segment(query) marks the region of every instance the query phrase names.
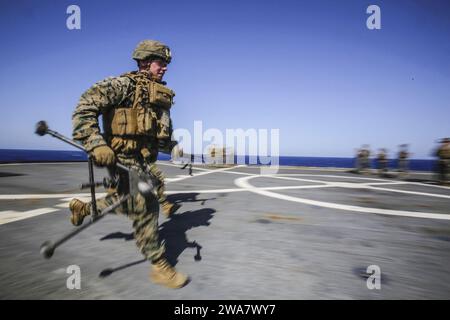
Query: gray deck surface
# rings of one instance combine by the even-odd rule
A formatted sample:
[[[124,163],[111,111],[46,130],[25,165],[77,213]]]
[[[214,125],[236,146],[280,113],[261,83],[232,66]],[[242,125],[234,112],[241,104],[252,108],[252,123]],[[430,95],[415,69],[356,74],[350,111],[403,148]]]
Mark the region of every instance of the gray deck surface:
[[[450,188],[433,185],[429,174],[413,173],[405,179],[381,178],[375,175],[358,175],[342,170],[282,167],[276,176],[261,176],[259,167],[237,167],[220,169],[202,166],[194,169],[192,178],[187,172],[168,162],[159,162],[160,168],[166,173],[169,198],[182,206],[171,219],[160,216],[161,237],[165,240],[169,259],[178,269],[191,277],[191,282],[184,288],[177,290],[166,289],[150,282],[148,276],[150,265],[143,259],[134,243],[131,222],[124,216],[109,215],[58,248],[51,260],[44,260],[39,252],[40,244],[47,240],[53,240],[73,229],[69,221],[68,203],[74,194],[89,193],[77,189],[78,184],[87,180],[87,163],[79,163],[0,165],[0,299],[393,299],[450,299]],[[78,265],[81,271],[81,289],[70,290],[65,286],[69,275],[66,271],[69,265]],[[366,268],[375,264],[381,269],[381,289],[368,290]],[[100,180],[104,174],[103,169],[95,171]]]

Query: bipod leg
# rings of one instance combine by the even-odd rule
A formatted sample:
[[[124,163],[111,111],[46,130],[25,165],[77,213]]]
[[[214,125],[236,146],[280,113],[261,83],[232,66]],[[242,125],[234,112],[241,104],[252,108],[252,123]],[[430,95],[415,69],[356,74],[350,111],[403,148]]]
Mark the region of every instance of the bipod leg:
[[[43,256],[47,259],[51,258],[55,251],[57,247],[58,247],[76,235],[92,225],[96,222],[100,220],[109,213],[113,211],[123,203],[128,200],[132,196],[128,195],[122,197],[119,201],[104,209],[100,214],[96,215],[96,217],[79,227],[69,233],[58,239],[55,242],[49,241],[44,242],[41,246],[40,251]]]
[[[94,177],[93,164],[93,160],[91,156],[88,157],[89,174],[89,178],[91,197],[91,210],[92,220],[96,219],[98,214],[97,209],[96,203],[95,184]]]

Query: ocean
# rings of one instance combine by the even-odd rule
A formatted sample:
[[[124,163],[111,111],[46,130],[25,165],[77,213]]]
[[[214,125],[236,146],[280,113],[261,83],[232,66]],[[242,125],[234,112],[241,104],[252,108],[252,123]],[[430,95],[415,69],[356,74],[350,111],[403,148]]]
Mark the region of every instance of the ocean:
[[[19,163],[42,162],[70,162],[87,161],[87,157],[85,153],[81,151],[30,150],[14,149],[0,149],[0,163]],[[355,158],[333,157],[309,157],[287,156],[279,156],[279,164],[285,166],[297,166],[320,167],[353,168],[355,163]],[[419,171],[433,171],[435,166],[436,160],[414,159],[409,159],[409,166],[410,170]],[[389,161],[389,168],[393,169],[397,168],[397,162],[394,158]],[[158,160],[170,160],[170,155],[159,153]],[[372,159],[371,164],[372,168],[376,168],[376,161]],[[249,165],[250,157],[246,156],[245,163]]]

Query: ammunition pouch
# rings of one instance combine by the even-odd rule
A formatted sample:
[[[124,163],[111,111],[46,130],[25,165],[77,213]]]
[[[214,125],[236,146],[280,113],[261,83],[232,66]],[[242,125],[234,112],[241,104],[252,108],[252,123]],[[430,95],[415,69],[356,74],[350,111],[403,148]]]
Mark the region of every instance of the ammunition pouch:
[[[119,108],[114,109],[111,122],[111,134],[114,136],[155,136],[157,124],[156,114],[150,109],[145,108],[141,107],[133,108]]]
[[[155,105],[157,112],[157,135],[158,139],[170,139],[172,133],[172,129],[170,115],[170,109],[173,103],[173,98],[175,94],[172,90],[161,84],[153,81],[151,81],[148,87],[149,97],[149,101],[151,105]]]
[[[170,109],[173,103],[173,98],[175,94],[172,90],[168,88],[163,85],[153,81],[152,80],[149,84],[148,88],[149,96],[149,101],[150,103],[161,107],[164,108]]]
[[[158,152],[156,140],[143,137],[125,137],[111,136],[109,144],[115,153],[124,156],[136,157],[137,156],[147,161],[156,161],[157,156]]]

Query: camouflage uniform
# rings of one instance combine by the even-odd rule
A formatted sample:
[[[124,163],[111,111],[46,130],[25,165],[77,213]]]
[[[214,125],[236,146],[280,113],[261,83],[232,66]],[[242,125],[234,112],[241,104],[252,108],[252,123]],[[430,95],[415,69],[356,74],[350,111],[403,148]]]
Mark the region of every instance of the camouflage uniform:
[[[356,173],[360,173],[362,171],[363,167],[363,160],[364,154],[362,149],[358,149],[357,152],[355,162],[355,171]]]
[[[378,166],[378,170],[379,174],[385,174],[388,170],[387,165],[388,167],[388,161],[386,151],[385,149],[381,149],[377,157]]]
[[[438,163],[438,178],[440,183],[446,185],[449,183],[450,165],[450,138],[446,138],[441,141],[442,145],[437,149],[436,156],[439,158]]]
[[[369,150],[367,145],[365,145],[359,150],[357,158],[357,172],[361,172],[365,173],[366,171],[370,169],[370,158],[369,160],[370,154],[370,150]]]
[[[160,201],[164,201],[164,193],[163,176],[154,163],[159,149],[170,150],[174,144],[171,140],[172,128],[170,116],[170,109],[173,103],[174,92],[165,86],[165,82],[161,80],[171,60],[170,48],[156,40],[144,40],[138,44],[132,55],[137,62],[140,71],[128,73],[114,78],[108,78],[94,85],[83,94],[73,114],[73,138],[81,141],[87,151],[99,165],[107,166],[111,176],[118,179],[117,185],[110,189],[106,197],[97,201],[98,210],[102,210],[114,203],[125,194],[130,194],[128,173],[117,170],[113,163],[116,161],[136,171],[139,175],[152,174],[160,181],[157,192]],[[172,288],[180,288],[189,282],[189,278],[173,268],[164,256],[164,245],[159,241],[158,221],[159,205],[154,196],[137,193],[115,210],[124,213],[132,220],[136,242],[142,253],[152,264],[151,281]],[[71,222],[75,225],[81,225],[85,216],[90,215],[91,205],[73,198],[69,205],[71,212]],[[102,115],[103,135],[100,131],[98,119]]]
[[[406,145],[401,145],[401,149],[398,154],[398,167],[399,175],[404,175],[408,173],[408,161],[409,153],[406,147]]]
[[[88,152],[99,146],[108,145],[114,152],[118,162],[139,172],[151,172],[163,182],[164,177],[154,163],[158,152],[158,140],[170,140],[171,128],[169,108],[163,109],[150,99],[152,88],[157,82],[149,79],[147,74],[142,72],[134,72],[113,78],[108,78],[95,84],[82,95],[73,115],[73,135],[74,139],[81,141]],[[133,220],[136,242],[142,253],[150,260],[154,261],[159,259],[164,253],[164,247],[158,239],[158,220],[159,206],[157,201],[153,198],[145,198],[139,193],[132,200],[118,208],[117,212],[125,213]],[[121,173],[119,190],[114,189],[109,191],[106,197],[97,201],[97,207],[100,211],[118,200],[120,194],[127,193],[128,183],[127,177]],[[163,89],[167,99],[171,104],[174,93],[163,84],[159,83],[159,89]],[[164,201],[164,186],[162,182],[157,190],[160,201]],[[100,133],[98,119],[99,115],[103,116],[104,135]]]

